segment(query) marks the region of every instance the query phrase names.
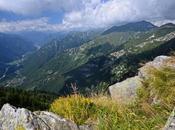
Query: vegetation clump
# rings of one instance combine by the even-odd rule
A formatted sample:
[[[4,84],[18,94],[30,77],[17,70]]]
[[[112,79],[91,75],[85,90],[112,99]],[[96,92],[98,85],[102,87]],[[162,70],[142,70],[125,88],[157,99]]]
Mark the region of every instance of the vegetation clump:
[[[86,98],[82,96],[78,95],[71,95],[73,96],[65,97],[67,98],[62,97],[56,100],[51,104],[50,111],[51,111],[64,117],[72,120],[78,124],[83,124],[89,118],[93,118],[97,106],[94,104],[90,98]]]

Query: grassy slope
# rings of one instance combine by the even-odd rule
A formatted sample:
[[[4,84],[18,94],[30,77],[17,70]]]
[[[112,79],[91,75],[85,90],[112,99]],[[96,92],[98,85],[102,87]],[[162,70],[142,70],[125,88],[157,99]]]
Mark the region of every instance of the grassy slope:
[[[84,124],[84,123],[96,125],[96,129],[103,130],[150,130],[150,129],[154,130],[158,130],[163,128],[175,104],[174,95],[175,97],[175,70],[167,68],[163,68],[160,70],[152,69],[150,75],[149,79],[143,81],[143,85],[137,92],[138,97],[135,101],[129,104],[122,104],[122,102],[114,102],[109,98],[105,96],[101,95],[93,97],[88,98],[78,95],[74,95],[60,98],[54,101],[51,105],[50,111],[69,119],[73,120],[76,124]],[[153,102],[153,97],[156,97],[158,102],[155,105]]]

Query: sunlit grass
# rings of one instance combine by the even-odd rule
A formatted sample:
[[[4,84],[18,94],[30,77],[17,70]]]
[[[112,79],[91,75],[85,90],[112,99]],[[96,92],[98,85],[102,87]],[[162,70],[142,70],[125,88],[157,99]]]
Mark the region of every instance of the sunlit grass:
[[[174,101],[175,93],[175,70],[164,68],[160,70],[154,68],[150,70],[150,77],[146,80],[143,81],[143,86],[138,89],[137,93],[138,97],[134,103],[127,104],[122,104],[122,102],[114,102],[108,97],[101,94],[91,97],[84,97],[80,95],[74,95],[66,97],[62,97],[56,100],[51,104],[50,111],[62,116],[73,121],[79,125],[82,124],[94,124],[98,130],[154,130],[158,130],[163,128],[170,113],[175,105],[175,99]]]
[[[16,130],[25,130],[25,129],[22,125],[18,125],[15,129]]]

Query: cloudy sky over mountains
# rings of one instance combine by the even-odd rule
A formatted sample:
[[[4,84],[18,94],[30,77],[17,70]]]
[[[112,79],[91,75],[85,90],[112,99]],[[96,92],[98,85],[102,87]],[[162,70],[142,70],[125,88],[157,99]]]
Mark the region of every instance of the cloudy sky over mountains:
[[[159,25],[160,25],[166,22],[175,22],[175,0],[14,0],[0,0],[0,31],[2,32],[33,31],[60,31],[74,29],[86,29],[99,28],[106,27],[114,25],[120,25],[125,23],[130,22],[145,20],[151,21]]]

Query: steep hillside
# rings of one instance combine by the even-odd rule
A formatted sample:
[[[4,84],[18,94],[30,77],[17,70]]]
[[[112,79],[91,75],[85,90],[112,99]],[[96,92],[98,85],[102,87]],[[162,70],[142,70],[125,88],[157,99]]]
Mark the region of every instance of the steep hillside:
[[[81,45],[83,43],[78,43],[77,47],[72,48],[72,46],[68,49],[60,49],[57,43],[53,42],[42,48],[24,62],[22,73],[12,80],[5,82],[4,85],[11,86],[19,86],[22,88],[33,90],[40,90],[53,92],[61,94],[65,93],[66,94],[72,91],[71,84],[76,84],[78,88],[82,92],[89,89],[85,89],[90,88],[91,91],[94,91],[95,87],[102,82],[106,82],[108,84],[112,84],[119,81],[136,74],[139,63],[145,60],[149,60],[159,55],[164,54],[168,54],[170,51],[175,49],[174,43],[175,41],[175,27],[159,27],[161,28],[156,28],[149,31],[133,31],[115,32],[105,35],[99,36],[92,40]],[[64,39],[65,45],[68,44],[69,46],[72,42],[69,41],[69,39]]]
[[[62,38],[56,38],[52,40],[45,45],[40,49],[28,57],[27,58],[24,62],[24,68],[25,66],[24,73],[29,73],[37,70],[42,66],[47,63],[51,60],[60,55],[60,53],[62,53],[67,49],[68,49],[79,46],[84,43],[92,39],[97,36],[99,32],[94,31],[91,31],[87,32],[71,32],[67,34],[67,35]]]
[[[116,82],[120,81],[137,73],[137,68],[141,65],[138,63],[149,60],[159,55],[163,54],[167,54],[173,50],[175,49],[174,42],[175,44],[175,33],[167,30],[166,29],[167,33],[166,35],[159,33],[163,31],[157,30],[152,32],[148,35],[143,35],[138,39],[131,40],[125,43],[123,49],[119,49],[118,51],[114,51],[111,53],[90,60],[85,64],[65,74],[65,75],[69,77],[70,78],[66,81],[69,83],[73,82],[77,82],[81,88],[81,87],[90,86],[88,87],[93,86],[91,87],[98,85],[101,81],[109,83],[107,84],[112,84]],[[157,35],[152,39],[148,39],[153,36],[153,34]]]
[[[85,64],[89,61],[98,57],[103,56],[117,49],[121,48],[122,44],[124,43],[131,38],[137,37],[138,33],[122,32],[110,34],[106,36],[102,36],[98,37],[91,41],[86,43],[79,47],[68,49],[62,52],[46,61],[48,62],[44,64],[43,64],[36,69],[35,68],[34,66],[30,67],[29,65],[32,65],[33,63],[37,63],[40,59],[40,58],[35,62],[33,62],[30,64],[29,63],[24,65],[24,69],[23,74],[30,80],[26,80],[25,85],[26,83],[25,87],[29,88],[31,88],[27,86],[30,85],[36,89],[42,89],[46,91],[50,91],[59,92],[62,87],[69,76],[64,76],[65,74],[74,70],[80,67]],[[51,49],[51,52],[53,52],[53,49]],[[54,88],[50,87],[54,85]],[[46,84],[43,82],[47,82]],[[52,53],[47,53],[50,54]],[[42,57],[45,58],[47,57]],[[36,65],[38,64],[33,64]]]

